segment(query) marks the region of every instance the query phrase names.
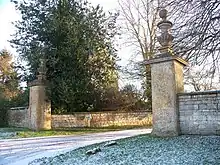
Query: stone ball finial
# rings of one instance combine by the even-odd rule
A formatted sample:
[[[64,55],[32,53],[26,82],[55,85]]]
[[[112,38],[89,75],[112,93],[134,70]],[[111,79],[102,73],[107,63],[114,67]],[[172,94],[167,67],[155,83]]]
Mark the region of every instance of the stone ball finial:
[[[161,9],[163,10],[160,10],[159,14],[160,18],[163,18],[161,19],[166,20],[167,16],[167,10],[165,9]]]

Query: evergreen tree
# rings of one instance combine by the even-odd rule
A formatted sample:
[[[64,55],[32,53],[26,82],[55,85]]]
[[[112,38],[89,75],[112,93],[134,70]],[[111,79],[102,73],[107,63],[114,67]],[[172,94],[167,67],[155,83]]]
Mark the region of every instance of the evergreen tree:
[[[40,58],[45,58],[47,67],[47,79],[49,80],[50,94],[53,109],[64,109],[68,112],[75,111],[84,111],[91,107],[95,108],[96,99],[101,99],[101,93],[112,78],[112,73],[115,73],[116,66],[115,62],[117,58],[115,49],[113,45],[113,40],[117,32],[115,24],[117,16],[117,14],[114,14],[107,17],[100,6],[94,7],[90,6],[86,1],[68,0],[34,0],[26,1],[24,0],[20,2],[14,1],[17,10],[21,13],[22,17],[21,21],[16,22],[15,26],[17,30],[15,37],[11,42],[17,49],[23,59],[27,61],[30,68],[30,75],[27,80],[32,80],[35,78]]]

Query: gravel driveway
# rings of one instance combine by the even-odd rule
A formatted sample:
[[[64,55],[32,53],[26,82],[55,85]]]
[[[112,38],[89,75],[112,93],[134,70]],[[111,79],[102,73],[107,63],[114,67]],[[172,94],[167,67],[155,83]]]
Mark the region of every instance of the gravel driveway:
[[[220,136],[206,136],[184,135],[176,137],[163,138],[155,137],[147,135],[141,135],[135,137],[124,139],[117,140],[115,145],[108,146],[104,143],[96,144],[77,149],[58,156],[47,158],[42,158],[34,161],[29,165],[220,165]],[[87,152],[99,148],[98,152],[94,154],[86,154]]]

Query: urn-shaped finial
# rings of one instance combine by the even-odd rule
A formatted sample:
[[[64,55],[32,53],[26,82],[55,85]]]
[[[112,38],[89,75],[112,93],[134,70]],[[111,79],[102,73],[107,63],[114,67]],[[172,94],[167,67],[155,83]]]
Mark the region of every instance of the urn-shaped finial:
[[[157,25],[160,30],[161,35],[157,37],[158,40],[161,46],[159,49],[161,53],[164,53],[169,52],[170,47],[171,48],[173,37],[170,32],[171,31],[172,23],[173,22],[168,21],[167,18],[167,11],[166,9],[162,9],[159,13],[160,18],[162,18],[162,21],[159,22],[158,25]]]
[[[42,58],[39,60],[40,62],[38,69],[38,75],[37,76],[38,80],[46,80],[46,60],[43,58]]]

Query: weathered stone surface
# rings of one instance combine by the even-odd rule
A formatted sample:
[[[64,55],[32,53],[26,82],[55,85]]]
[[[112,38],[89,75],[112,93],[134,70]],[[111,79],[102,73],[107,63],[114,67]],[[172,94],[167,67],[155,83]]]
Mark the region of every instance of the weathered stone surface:
[[[54,128],[61,128],[82,127],[99,127],[120,126],[152,126],[152,112],[146,111],[124,112],[113,111],[109,111],[107,112],[96,112],[88,113],[90,112],[80,113],[76,113],[69,115],[51,115],[51,127]],[[28,108],[24,110],[20,110],[18,111],[14,110],[10,110],[9,113],[9,122],[11,126],[20,127],[29,127],[28,122],[30,122],[30,118],[27,114],[29,113],[30,116],[30,111],[28,113]],[[18,112],[21,117],[17,118],[17,114]],[[36,112],[35,115],[32,114],[35,118]],[[33,122],[34,125],[37,122]]]
[[[29,104],[28,113],[27,111],[28,117],[28,121],[29,125],[27,126],[31,129],[36,130],[47,130],[51,129],[51,105],[49,101],[47,100],[46,91],[46,86],[41,85],[39,86],[32,86],[30,87]]]
[[[94,112],[88,113],[90,112],[80,113],[76,113],[69,115],[52,115],[52,128],[59,128],[78,127],[99,127],[120,126],[151,126],[152,124],[152,113],[148,111],[143,111],[127,112],[109,111],[107,112]]]
[[[17,108],[15,108],[8,110],[8,124],[9,126],[18,127],[28,127],[27,114],[28,107],[22,107],[24,108],[19,107]]]
[[[184,92],[183,79],[183,66],[187,63],[180,58],[173,56],[169,56],[165,57],[148,61],[151,66],[151,72],[152,94],[152,100],[153,122],[153,130],[152,134],[159,136],[177,136],[179,133],[179,124],[176,97],[177,93]]]
[[[183,103],[179,104],[179,110],[180,126],[181,134],[189,134],[210,135],[219,135],[220,121],[220,91],[206,91],[208,92],[203,92],[187,93],[183,94],[182,92],[179,96],[178,99],[179,102],[179,97],[181,102],[185,102],[185,106]],[[193,98],[197,98],[197,101],[194,101]],[[197,108],[188,108],[190,107],[199,107]],[[193,99],[189,99],[189,95],[191,98]]]

